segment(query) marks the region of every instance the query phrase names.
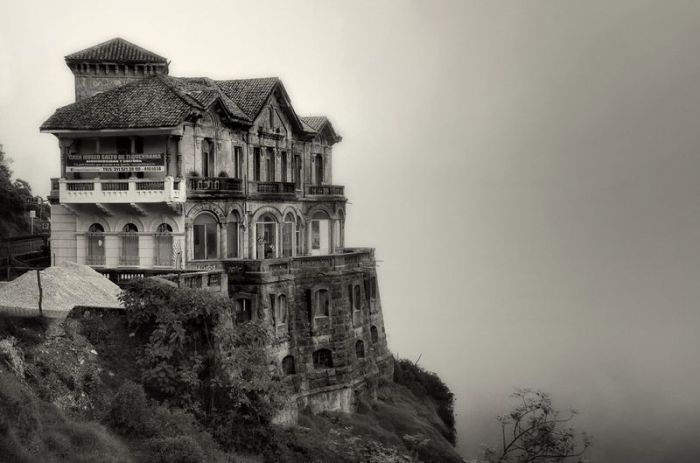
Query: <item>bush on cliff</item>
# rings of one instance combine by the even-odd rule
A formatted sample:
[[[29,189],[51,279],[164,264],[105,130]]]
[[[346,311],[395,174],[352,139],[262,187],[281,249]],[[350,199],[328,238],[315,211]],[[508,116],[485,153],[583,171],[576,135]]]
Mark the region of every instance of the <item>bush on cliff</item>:
[[[218,294],[202,290],[182,289],[156,279],[143,279],[132,283],[124,292],[122,296],[130,326],[143,343],[139,364],[145,389],[155,399],[168,402],[190,412],[209,429],[223,447],[254,451],[262,451],[272,443],[271,420],[281,398],[281,384],[271,370],[266,348],[271,342],[270,335],[262,324],[254,322],[237,325],[233,322],[234,308],[231,300]]]
[[[431,399],[435,404],[437,413],[447,428],[447,432],[445,436],[453,446],[456,442],[456,434],[454,412],[454,395],[444,383],[439,376],[434,373],[425,370],[412,361],[404,359],[394,359],[394,382],[405,386],[415,394],[418,398],[427,397]]]

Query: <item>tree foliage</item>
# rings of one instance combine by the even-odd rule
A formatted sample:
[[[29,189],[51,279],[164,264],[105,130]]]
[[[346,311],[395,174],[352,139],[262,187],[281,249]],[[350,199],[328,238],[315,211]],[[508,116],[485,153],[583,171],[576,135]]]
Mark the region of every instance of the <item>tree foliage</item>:
[[[515,408],[509,413],[498,418],[502,431],[500,449],[487,448],[484,455],[489,463],[548,463],[569,461],[584,462],[583,456],[591,444],[591,439],[584,433],[580,433],[568,425],[578,412],[572,410],[565,416],[553,408],[551,398],[547,393],[525,389],[518,389],[512,396],[516,402]]]
[[[12,171],[10,167],[11,159],[5,154],[0,144],[0,217],[4,217],[0,222],[0,237],[6,237],[18,234],[29,233],[29,228],[27,219],[25,216],[26,200],[32,197],[32,193],[30,185],[26,181],[19,179],[12,181]],[[42,209],[36,212],[43,212],[46,216],[46,211]]]
[[[245,431],[236,427],[235,423],[246,422],[251,432],[257,428],[265,435],[281,397],[281,384],[270,365],[266,348],[271,336],[263,325],[255,322],[235,325],[232,300],[218,294],[203,290],[177,288],[168,282],[152,278],[135,281],[120,296],[127,310],[129,324],[137,335],[145,341],[139,365],[142,372],[142,382],[151,396],[189,410],[206,425],[225,447],[239,447],[247,441],[232,434]]]

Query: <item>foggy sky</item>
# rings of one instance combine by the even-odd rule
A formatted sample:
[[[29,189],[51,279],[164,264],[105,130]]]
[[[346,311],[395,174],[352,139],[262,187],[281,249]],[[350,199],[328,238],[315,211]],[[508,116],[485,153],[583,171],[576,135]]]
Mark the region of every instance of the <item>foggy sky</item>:
[[[537,388],[552,392],[556,406],[579,409],[578,425],[595,436],[593,456],[598,462],[689,462],[698,460],[700,358],[700,310],[700,200],[700,3],[689,1],[451,1],[146,2],[104,2],[4,2],[0,42],[0,142],[15,161],[12,168],[41,194],[48,193],[49,178],[58,174],[58,149],[54,138],[37,130],[55,108],[73,101],[73,80],[62,56],[118,35],[171,59],[171,75],[222,78],[281,76],[298,114],[327,114],[344,139],[334,150],[334,183],[344,184],[349,198],[347,245],[376,247],[380,266],[380,290],[391,350],[439,373],[457,395],[459,450],[467,457],[475,456],[480,444],[496,440],[496,415],[505,411],[513,387]]]

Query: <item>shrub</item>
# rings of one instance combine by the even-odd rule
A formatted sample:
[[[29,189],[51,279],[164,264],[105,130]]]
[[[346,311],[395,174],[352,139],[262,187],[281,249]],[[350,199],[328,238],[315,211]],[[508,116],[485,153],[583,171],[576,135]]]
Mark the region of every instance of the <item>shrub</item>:
[[[157,463],[202,463],[206,461],[205,454],[197,442],[192,438],[188,436],[179,436],[177,437],[154,438],[147,441],[147,445],[152,455],[150,461]]]
[[[439,377],[434,373],[427,371],[420,367],[415,363],[405,359],[394,359],[394,382],[405,386],[409,389],[419,398],[427,396],[431,398],[437,406],[437,414],[447,427],[450,433],[445,436],[453,445],[456,443],[456,434],[454,412],[454,395]]]
[[[110,408],[107,419],[108,423],[116,430],[122,434],[129,436],[134,436],[146,434],[151,412],[148,408],[148,401],[142,386],[130,381],[125,381],[115,395]]]

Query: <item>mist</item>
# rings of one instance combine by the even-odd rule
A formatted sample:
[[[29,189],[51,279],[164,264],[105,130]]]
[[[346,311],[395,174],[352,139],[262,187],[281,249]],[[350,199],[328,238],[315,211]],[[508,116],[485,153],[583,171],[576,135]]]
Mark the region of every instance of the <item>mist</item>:
[[[125,2],[89,5],[74,1],[5,3],[0,39],[0,141],[14,161],[12,168],[41,194],[48,194],[49,178],[58,174],[59,158],[55,138],[38,132],[39,125],[59,106],[73,102],[73,82],[62,56],[119,35],[170,59],[171,75],[222,78],[280,76],[299,114],[327,114],[344,139],[334,150],[334,183],[345,185],[349,200],[346,242],[351,246],[376,247],[382,303],[391,350],[439,374],[456,395],[459,449],[466,458],[476,456],[482,444],[495,444],[499,430],[495,417],[509,408],[508,396],[517,386],[549,391],[558,409],[576,408],[580,413],[573,425],[595,437],[590,459],[600,462],[689,462],[698,460],[700,357],[700,284],[700,131],[697,126],[700,115],[700,3],[688,1],[508,1],[370,1],[338,2],[321,0],[292,2]]]

